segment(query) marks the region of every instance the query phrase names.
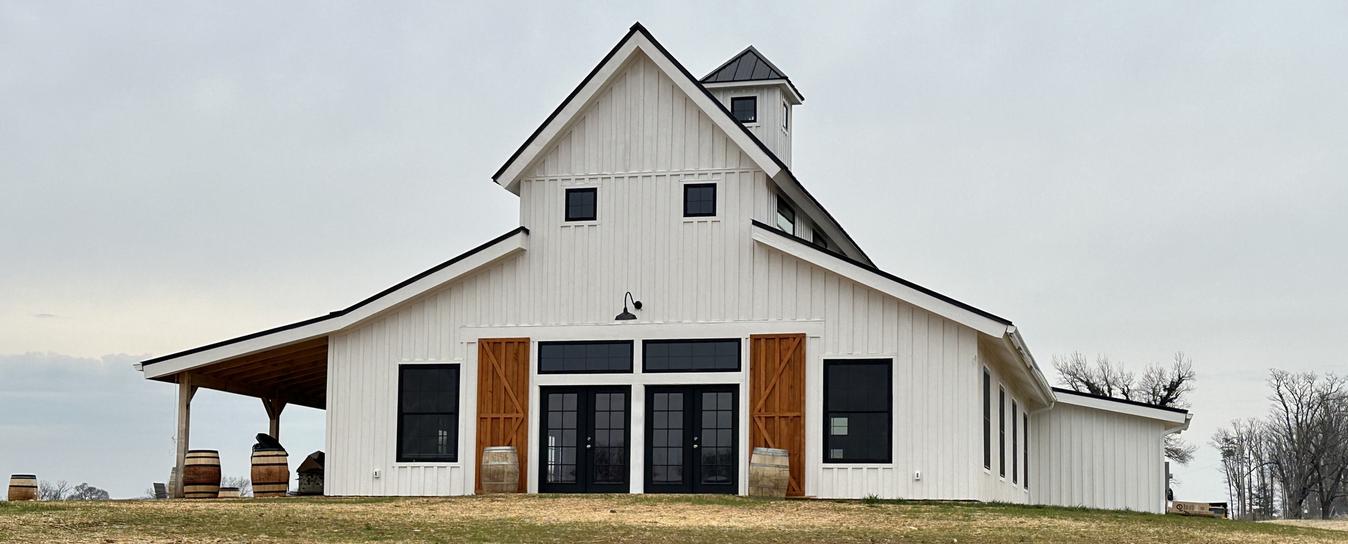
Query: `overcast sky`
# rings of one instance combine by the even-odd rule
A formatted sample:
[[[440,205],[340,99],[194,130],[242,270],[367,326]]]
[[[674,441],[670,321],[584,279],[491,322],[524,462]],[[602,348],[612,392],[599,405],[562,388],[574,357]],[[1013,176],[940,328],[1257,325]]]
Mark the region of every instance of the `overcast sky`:
[[[545,4],[76,2],[1,0],[0,5],[0,472],[91,482],[126,498],[165,478],[172,461],[174,386],[141,380],[131,362],[321,314],[347,305],[518,225],[517,198],[489,182],[491,175],[637,19],[695,74],[702,74],[751,43],[787,73],[808,98],[795,119],[794,171],[882,268],[1016,321],[1048,376],[1051,356],[1077,350],[1107,354],[1139,369],[1183,349],[1199,372],[1190,440],[1205,446],[1192,466],[1177,469],[1179,498],[1219,500],[1226,496],[1209,436],[1228,420],[1264,414],[1268,368],[1348,372],[1340,343],[1348,327],[1348,151],[1348,3],[1124,2],[701,4]],[[194,444],[224,450],[226,474],[244,474],[250,436],[266,427],[258,400],[208,392],[194,402]],[[322,447],[322,411],[288,409],[282,435],[294,456]]]

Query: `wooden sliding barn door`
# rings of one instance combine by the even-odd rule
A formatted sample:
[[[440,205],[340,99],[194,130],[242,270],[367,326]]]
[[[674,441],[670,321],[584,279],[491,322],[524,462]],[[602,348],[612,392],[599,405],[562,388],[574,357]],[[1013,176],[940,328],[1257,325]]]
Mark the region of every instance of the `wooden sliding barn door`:
[[[787,494],[793,496],[804,496],[805,416],[805,347],[806,338],[804,334],[784,334],[780,335],[751,335],[750,340],[750,447],[767,447],[787,450],[789,454],[789,480]]]
[[[475,490],[480,493],[482,489],[481,461],[485,447],[514,446],[520,464],[518,491],[523,492],[526,488],[528,445],[528,404],[530,339],[526,338],[478,339],[478,371],[475,485]]]

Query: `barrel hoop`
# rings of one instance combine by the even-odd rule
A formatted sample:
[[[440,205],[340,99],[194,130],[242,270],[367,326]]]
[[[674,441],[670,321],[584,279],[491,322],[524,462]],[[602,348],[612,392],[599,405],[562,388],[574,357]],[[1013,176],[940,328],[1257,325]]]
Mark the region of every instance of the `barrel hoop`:
[[[36,475],[28,474],[12,474],[10,479],[37,479]]]

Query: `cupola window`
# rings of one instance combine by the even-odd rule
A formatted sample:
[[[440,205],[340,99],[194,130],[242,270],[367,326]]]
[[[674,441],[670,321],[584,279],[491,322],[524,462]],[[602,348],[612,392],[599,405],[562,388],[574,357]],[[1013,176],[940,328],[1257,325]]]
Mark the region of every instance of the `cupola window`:
[[[741,123],[757,123],[757,97],[753,96],[745,97],[733,97],[731,100],[731,108],[734,118]]]

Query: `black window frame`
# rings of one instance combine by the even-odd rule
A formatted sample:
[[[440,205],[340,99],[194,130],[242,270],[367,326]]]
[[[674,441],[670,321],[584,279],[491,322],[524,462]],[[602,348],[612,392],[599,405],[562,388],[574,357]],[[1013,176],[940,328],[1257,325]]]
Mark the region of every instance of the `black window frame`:
[[[398,370],[397,409],[395,459],[397,463],[458,463],[459,445],[462,430],[460,422],[462,398],[462,370],[459,364],[400,364]],[[444,370],[449,369],[454,371],[454,400],[452,412],[416,412],[409,414],[403,409],[403,384],[409,370]],[[404,415],[452,415],[451,420],[454,426],[454,439],[450,442],[451,452],[442,456],[436,456],[412,458],[407,456],[404,451],[403,433],[405,429],[404,422]]]
[[[796,213],[794,207],[788,199],[779,193],[776,198],[775,226],[781,231],[794,236],[796,228]],[[791,226],[790,230],[782,228],[783,219],[788,220]]]
[[[789,132],[790,128],[789,129],[790,108],[789,104],[785,101],[782,102],[783,108],[782,129]]]
[[[540,375],[611,374],[634,374],[634,364],[635,342],[631,340],[578,340],[576,341],[543,341],[539,342],[537,361],[537,370]],[[544,368],[545,361],[544,352],[545,347],[573,345],[627,345],[628,351],[627,366],[625,370],[602,369],[594,370],[548,370]]]
[[[829,250],[829,241],[826,235],[816,226],[811,229],[811,239],[810,241],[812,245],[821,249]]]
[[[706,217],[716,217],[718,208],[718,192],[717,183],[714,182],[698,183],[687,183],[683,184],[683,217],[689,218]],[[706,189],[711,188],[711,210],[708,212],[690,212],[689,207],[689,194],[691,189]]]
[[[1025,490],[1029,490],[1030,486],[1030,444],[1029,437],[1030,423],[1028,413],[1022,411],[1023,425],[1022,431],[1023,435],[1024,465],[1024,472],[1022,482]]]
[[[983,460],[984,468],[990,471],[992,462],[991,443],[991,378],[990,371],[984,367],[983,372],[982,397],[983,423]]]
[[[894,404],[893,400],[894,360],[890,358],[865,358],[861,359],[824,359],[823,364],[823,439],[822,462],[826,464],[878,464],[893,463],[893,420]],[[830,455],[832,414],[836,411],[830,410],[829,401],[829,367],[836,364],[855,365],[883,365],[887,369],[888,380],[885,388],[886,396],[884,413],[886,414],[885,453],[883,457],[868,458],[832,459]],[[836,410],[842,413],[881,413],[878,411]]]
[[[730,101],[730,109],[733,117],[739,122],[746,124],[755,124],[758,122],[757,111],[757,101],[758,97],[755,94],[750,96],[744,96],[732,97]],[[752,117],[746,120],[740,118],[739,113],[736,109],[736,103],[751,102],[753,106],[752,109],[753,113]]]
[[[1012,422],[1011,462],[1012,466],[1011,471],[1011,480],[1014,485],[1019,482],[1019,454],[1018,429],[1019,425],[1018,418],[1018,406],[1017,401],[1013,398],[1011,402],[1011,424]]]
[[[1005,415],[1005,390],[1003,386],[999,386],[998,409],[999,431],[999,474],[1001,478],[1005,478],[1006,474],[1006,455],[1005,424],[1006,420]]]
[[[717,338],[713,339],[660,339],[642,340],[642,372],[656,374],[700,372],[739,372],[743,369],[742,346],[741,338]],[[653,344],[675,344],[686,343],[690,344],[705,343],[731,343],[735,343],[736,365],[733,369],[702,368],[684,369],[651,369],[649,365],[649,346]]]
[[[597,220],[597,210],[598,204],[596,187],[579,187],[575,188],[566,188],[564,194],[564,217],[566,222],[593,221]],[[592,207],[591,212],[588,216],[578,215],[573,215],[571,196],[573,194],[589,194],[592,201]]]

